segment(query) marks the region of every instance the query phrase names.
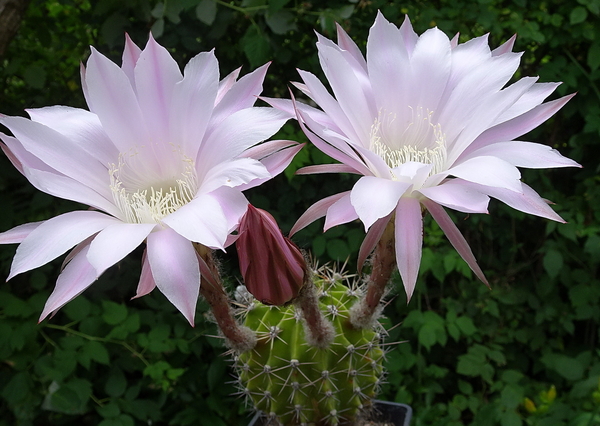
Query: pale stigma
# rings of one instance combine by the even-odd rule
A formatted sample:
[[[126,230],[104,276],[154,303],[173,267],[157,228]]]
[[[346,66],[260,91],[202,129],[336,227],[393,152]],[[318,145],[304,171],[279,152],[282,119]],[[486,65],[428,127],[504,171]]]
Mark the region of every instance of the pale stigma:
[[[112,164],[109,169],[110,181],[110,186],[115,203],[124,215],[127,222],[132,223],[158,223],[161,219],[175,211],[192,200],[196,194],[198,185],[194,162],[183,155],[180,170],[165,177],[159,176],[147,176],[140,170],[136,170],[131,161],[124,161],[130,157],[120,154],[118,164]]]
[[[434,124],[431,120],[433,113],[428,110],[425,114],[421,106],[415,110],[411,107],[411,120],[401,135],[390,137],[390,128],[394,126],[395,116],[387,115],[380,113],[371,128],[370,143],[370,150],[382,158],[392,170],[408,162],[414,162],[433,165],[429,175],[434,175],[444,170],[446,159],[446,139],[440,124]],[[393,173],[390,171],[394,180]]]

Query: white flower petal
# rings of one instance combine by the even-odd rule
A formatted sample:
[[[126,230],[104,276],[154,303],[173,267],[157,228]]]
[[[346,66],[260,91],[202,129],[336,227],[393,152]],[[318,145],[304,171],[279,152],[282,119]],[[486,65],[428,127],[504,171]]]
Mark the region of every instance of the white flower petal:
[[[191,59],[184,69],[184,78],[175,85],[172,104],[169,111],[171,122],[171,132],[174,140],[182,147],[182,151],[191,158],[195,158],[205,135],[206,130],[213,114],[214,103],[217,93],[219,73],[217,60],[213,52],[202,52]]]
[[[452,179],[437,186],[419,189],[420,193],[439,204],[453,209],[459,211],[467,213],[487,213],[487,207],[489,203],[489,196],[476,190],[471,186],[461,184],[465,182],[460,179]]]
[[[268,138],[277,132],[288,119],[287,114],[271,108],[254,107],[241,110],[227,117],[204,141],[199,151],[196,166],[207,170],[219,163],[236,157],[248,148]]]
[[[351,192],[351,202],[358,216],[365,226],[365,232],[378,219],[386,216],[393,211],[402,195],[412,186],[410,183],[400,182],[368,176],[364,176],[355,184]]]
[[[92,47],[92,53],[88,61],[85,76],[90,109],[97,115],[105,131],[117,147],[120,152],[127,152],[137,145],[143,145],[152,140],[149,133],[135,93],[129,79],[119,67]]]
[[[27,112],[33,121],[43,124],[68,138],[103,164],[106,165],[116,162],[118,157],[119,152],[102,127],[100,121],[96,115],[88,111],[81,109],[62,106],[52,106],[38,109],[28,109]]]
[[[184,316],[193,327],[195,310],[200,288],[200,270],[196,253],[190,241],[173,230],[167,228],[150,234],[147,239],[147,255],[154,281],[159,289],[166,297]]]
[[[271,175],[264,165],[260,161],[250,158],[240,158],[233,160],[218,164],[207,171],[205,176],[202,177],[202,181],[200,185],[202,193],[208,193],[223,186],[232,187],[236,187],[250,182],[256,179],[269,179]]]
[[[109,177],[107,166],[102,164],[70,139],[42,124],[20,117],[12,117],[4,116],[0,118],[0,122],[10,129],[23,147],[40,160],[55,170],[78,181],[102,194],[108,194]]]
[[[222,249],[229,232],[228,222],[221,206],[217,200],[209,194],[200,194],[195,199],[164,218],[161,220],[167,225],[183,237],[191,241],[199,243],[212,248]]]
[[[517,168],[505,161],[495,157],[487,156],[479,156],[470,158],[451,168],[444,173],[461,178],[468,181],[489,186],[506,188],[513,191],[520,192],[521,188],[520,173]]]
[[[451,56],[450,42],[447,36],[441,31],[436,28],[427,30],[419,39],[412,54],[410,61],[412,76],[411,81],[421,80],[428,83],[420,87],[415,98],[408,100],[409,102],[415,100],[414,106],[420,106],[428,108],[432,111],[438,110],[438,106],[447,84],[450,74],[452,61]],[[416,87],[411,87],[411,91],[415,91]]]
[[[373,98],[368,96],[362,89],[360,83],[355,74],[349,71],[350,66],[346,61],[343,54],[333,48],[326,46],[319,47],[319,57],[323,70],[327,77],[338,102],[351,124],[358,137],[358,142],[363,143],[369,140],[369,136],[372,124],[374,119],[377,115],[377,110]]]
[[[148,235],[157,225],[153,224],[141,224],[119,223],[107,227],[98,233],[91,242],[87,257],[91,265],[95,268],[99,275],[104,271],[121,260],[141,244]]]

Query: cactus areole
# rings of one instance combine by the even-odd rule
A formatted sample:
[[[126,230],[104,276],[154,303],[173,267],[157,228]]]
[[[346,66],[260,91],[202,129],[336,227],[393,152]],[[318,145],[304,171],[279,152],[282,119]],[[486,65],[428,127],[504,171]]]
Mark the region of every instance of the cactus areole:
[[[378,323],[375,328],[358,330],[349,323],[349,309],[359,299],[359,290],[343,285],[340,274],[333,274],[329,277],[320,277],[315,283],[319,296],[320,309],[334,326],[336,335],[329,347],[323,349],[310,345],[310,336],[299,310],[293,305],[282,307],[267,306],[255,300],[249,300],[244,312],[244,324],[257,332],[258,341],[256,348],[236,355],[236,366],[239,376],[240,392],[253,402],[256,409],[262,411],[270,420],[269,424],[330,426],[353,424],[354,419],[362,410],[371,406],[372,399],[378,392],[382,378],[384,353],[380,345],[383,329]]]

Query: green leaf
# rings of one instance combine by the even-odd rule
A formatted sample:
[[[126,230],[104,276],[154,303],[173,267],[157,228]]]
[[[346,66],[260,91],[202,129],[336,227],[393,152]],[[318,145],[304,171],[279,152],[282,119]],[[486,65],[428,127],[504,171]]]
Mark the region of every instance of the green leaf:
[[[266,22],[270,29],[276,34],[282,35],[297,29],[295,21],[295,15],[288,11],[281,10],[274,13],[267,14],[266,18]]]
[[[240,41],[241,46],[252,68],[255,68],[267,62],[270,58],[271,49],[267,36],[259,31],[256,26],[251,25],[246,32]]]
[[[596,40],[591,45],[588,51],[587,60],[588,65],[593,71],[597,70],[600,66],[600,41]],[[598,249],[597,243],[599,238],[595,234],[596,246],[595,250],[597,251]],[[591,238],[588,238],[588,242],[589,240]],[[587,247],[587,241],[586,244]]]
[[[507,411],[501,414],[500,421],[501,426],[522,426],[522,421],[519,415],[514,411]]]
[[[96,411],[104,418],[114,418],[118,416],[121,412],[121,411],[118,405],[115,401],[114,401],[109,402],[109,403],[99,407],[96,407]]]
[[[91,304],[89,300],[82,296],[78,296],[64,307],[63,310],[69,319],[73,321],[80,321],[90,315],[91,308]]]
[[[26,83],[33,88],[38,89],[43,89],[46,83],[47,72],[41,65],[33,64],[26,68],[23,77]]]
[[[477,330],[471,318],[464,316],[462,316],[458,318],[457,317],[456,324],[464,335],[469,336],[473,335]]]
[[[105,385],[105,390],[107,394],[113,397],[119,397],[124,394],[127,387],[127,382],[125,376],[120,368],[114,368],[111,372]]]
[[[350,255],[350,251],[347,244],[345,240],[335,238],[328,241],[327,244],[327,253],[330,258],[336,261],[340,262],[344,262]]]
[[[429,323],[424,325],[419,331],[418,338],[419,342],[429,350],[437,341],[436,332],[436,327]]]
[[[124,321],[127,317],[127,307],[122,304],[118,304],[114,302],[104,300],[106,301],[102,301],[103,312],[102,317],[105,322],[110,325],[116,325]]]
[[[577,6],[571,11],[570,16],[570,24],[573,25],[581,23],[585,21],[588,15],[588,14],[587,10],[583,7],[581,6]]]
[[[553,249],[549,249],[546,253],[543,259],[543,264],[546,271],[551,278],[556,278],[560,272],[562,268],[563,264],[563,257],[561,253]]]
[[[196,10],[196,15],[198,19],[202,22],[207,25],[212,25],[216,17],[217,11],[217,5],[215,0],[201,0],[199,4],[197,5]]]
[[[13,375],[2,391],[2,396],[8,403],[13,405],[16,404],[25,398],[31,390],[33,385],[30,375],[26,372],[20,372]]]
[[[290,0],[270,0],[269,3],[269,11],[270,13],[274,13],[280,10],[288,4]]]
[[[87,360],[92,360],[102,364],[108,365],[110,360],[109,358],[109,354],[105,346],[101,342],[95,341],[88,341],[84,346],[80,353],[79,357],[79,361],[85,368],[86,364],[89,366],[89,361]]]

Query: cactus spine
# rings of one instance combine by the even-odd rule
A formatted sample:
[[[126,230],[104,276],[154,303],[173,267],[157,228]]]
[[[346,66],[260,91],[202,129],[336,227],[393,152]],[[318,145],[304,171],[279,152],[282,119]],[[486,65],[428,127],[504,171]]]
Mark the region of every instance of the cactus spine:
[[[315,281],[319,297],[319,308],[334,327],[335,336],[329,347],[321,348],[310,344],[310,332],[307,328],[300,309],[293,305],[282,307],[267,306],[249,297],[243,311],[244,325],[257,332],[257,345],[251,350],[236,355],[236,366],[239,376],[240,392],[253,402],[256,408],[266,414],[275,424],[331,426],[349,424],[362,409],[371,405],[371,399],[377,394],[383,372],[383,352],[379,343],[383,329],[357,329],[351,326],[349,309],[359,300],[359,289],[343,285],[341,274],[336,273],[324,274],[323,268]]]

